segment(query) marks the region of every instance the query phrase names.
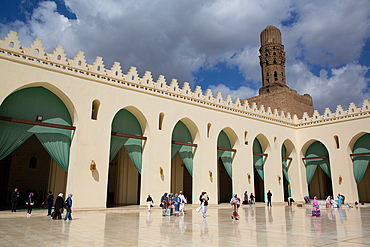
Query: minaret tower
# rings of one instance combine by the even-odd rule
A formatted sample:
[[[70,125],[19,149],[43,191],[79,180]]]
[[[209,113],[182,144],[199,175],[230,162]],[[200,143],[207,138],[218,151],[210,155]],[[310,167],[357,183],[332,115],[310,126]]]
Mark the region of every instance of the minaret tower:
[[[286,87],[285,72],[285,58],[284,45],[282,45],[281,34],[280,29],[270,25],[261,32],[260,37],[261,46],[259,50],[260,54],[260,63],[262,75],[262,86],[259,90],[259,95],[272,92]]]

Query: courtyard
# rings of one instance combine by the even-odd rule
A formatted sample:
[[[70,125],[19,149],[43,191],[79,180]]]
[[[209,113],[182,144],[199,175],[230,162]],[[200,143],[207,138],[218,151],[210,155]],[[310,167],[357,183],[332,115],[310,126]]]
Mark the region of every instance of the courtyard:
[[[185,216],[175,217],[162,217],[160,208],[154,207],[149,214],[146,207],[129,206],[96,210],[79,210],[73,211],[73,221],[53,220],[47,216],[47,209],[34,210],[30,218],[26,218],[26,210],[19,210],[14,213],[7,211],[0,211],[0,246],[46,245],[51,246],[168,246],[172,245],[185,246],[198,246],[202,245],[215,246],[290,246],[294,245],[307,246],[361,246],[370,244],[370,209],[366,205],[352,208],[345,207],[341,209],[327,209],[321,206],[321,218],[311,218],[311,206],[298,207],[294,205],[290,207],[280,204],[268,208],[261,202],[251,207],[242,205],[239,211],[241,217],[239,221],[231,220],[231,208],[228,204],[212,205],[208,208],[207,217],[203,219],[202,214],[196,212],[196,205],[187,205]]]

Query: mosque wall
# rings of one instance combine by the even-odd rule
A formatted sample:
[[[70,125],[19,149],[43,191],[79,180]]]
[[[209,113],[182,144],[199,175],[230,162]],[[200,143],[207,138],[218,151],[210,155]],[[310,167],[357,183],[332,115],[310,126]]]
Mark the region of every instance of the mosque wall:
[[[218,192],[217,175],[217,138],[222,129],[229,137],[232,149],[236,149],[232,162],[232,178],[233,192],[241,195],[246,189],[249,193],[254,191],[253,152],[253,142],[256,137],[261,144],[263,152],[269,155],[264,158],[265,176],[265,194],[269,188],[273,193],[273,202],[284,202],[281,149],[283,144],[287,146],[290,162],[289,172],[292,194],[296,201],[302,201],[307,192],[307,186],[304,162],[302,161],[305,151],[314,140],[319,140],[325,145],[329,152],[334,195],[339,192],[344,194],[349,202],[357,201],[357,190],[353,175],[352,163],[349,155],[354,142],[353,138],[361,133],[370,133],[369,101],[365,101],[362,109],[352,105],[348,111],[338,108],[334,114],[328,110],[322,116],[315,112],[313,116],[304,115],[302,119],[289,114],[254,104],[249,105],[247,101],[242,102],[237,98],[234,103],[228,95],[224,100],[219,92],[214,99],[210,89],[204,94],[198,86],[193,93],[186,82],[181,89],[173,79],[168,86],[162,76],[154,83],[149,71],[141,79],[133,66],[125,76],[116,62],[110,70],[105,70],[101,59],[97,58],[93,65],[87,65],[81,58],[83,68],[74,60],[66,59],[58,46],[52,54],[47,54],[42,58],[27,54],[27,48],[17,49],[17,38],[14,33],[9,33],[8,40],[0,41],[0,103],[13,92],[25,87],[42,86],[56,94],[66,105],[76,128],[72,136],[67,184],[65,193],[74,193],[74,208],[105,208],[107,197],[111,127],[114,116],[120,109],[127,109],[137,118],[141,126],[143,135],[147,140],[143,141],[140,203],[144,206],[146,197],[149,193],[157,204],[163,192],[170,192],[171,182],[171,144],[172,132],[177,122],[182,120],[188,128],[197,147],[193,149],[193,196],[195,204],[200,191],[206,190],[210,197],[210,204],[216,204]],[[96,120],[91,119],[93,100],[99,100],[100,104]],[[89,168],[93,159],[98,169],[92,173]],[[339,136],[340,148],[336,149],[334,135]],[[343,176],[343,183],[338,185],[338,176]],[[160,113],[164,118],[160,129]],[[14,49],[9,48],[10,41],[14,43]],[[38,44],[37,48],[42,51],[42,44]],[[57,59],[57,54],[61,54],[62,60]],[[76,56],[81,56],[81,51]]]

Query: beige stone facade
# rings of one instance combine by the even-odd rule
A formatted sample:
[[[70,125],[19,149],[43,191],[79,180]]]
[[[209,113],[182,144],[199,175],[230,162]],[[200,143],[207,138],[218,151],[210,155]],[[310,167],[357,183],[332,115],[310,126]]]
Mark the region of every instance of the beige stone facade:
[[[170,190],[190,189],[186,182],[181,183],[181,179],[190,180],[184,174],[184,163],[182,157],[171,158],[171,148],[174,128],[180,120],[187,128],[191,136],[193,169],[190,181],[191,195],[185,195],[196,203],[199,194],[203,189],[209,193],[211,205],[219,203],[220,199],[232,193],[255,192],[258,175],[255,171],[255,155],[263,157],[264,180],[260,189],[263,196],[269,188],[273,193],[273,203],[283,202],[286,196],[282,166],[282,160],[288,158],[291,195],[297,201],[301,201],[308,193],[308,186],[306,178],[306,153],[311,144],[318,141],[324,145],[328,153],[333,194],[342,193],[350,203],[358,200],[357,186],[354,176],[351,155],[356,141],[365,134],[370,132],[370,103],[366,99],[361,107],[351,104],[347,110],[340,106],[334,111],[327,109],[322,116],[317,110],[311,115],[305,114],[300,118],[287,112],[237,99],[233,102],[229,95],[224,98],[218,92],[215,98],[210,90],[203,92],[199,86],[193,92],[187,82],[181,89],[174,78],[168,84],[163,75],[154,81],[150,72],[146,71],[143,77],[139,77],[136,68],[132,67],[127,73],[123,73],[117,61],[110,69],[105,68],[102,57],[98,57],[92,65],[86,63],[83,53],[79,51],[73,59],[67,58],[62,46],[57,46],[52,53],[45,53],[40,39],[36,39],[28,48],[20,46],[16,32],[11,32],[0,43],[0,102],[4,103],[10,95],[26,88],[41,87],[50,91],[64,103],[70,115],[74,128],[71,138],[67,179],[50,165],[48,188],[54,188],[55,192],[73,193],[74,208],[105,208],[111,194],[128,204],[138,201],[141,205],[145,205],[146,196],[150,193],[157,204],[163,192],[179,192]],[[134,168],[132,159],[127,157],[127,149],[123,147],[116,158],[116,169],[114,161],[110,162],[112,131],[112,123],[118,112],[123,108],[136,117],[142,131],[141,175]],[[232,176],[228,178],[218,155],[218,139],[221,132],[225,133],[229,141],[231,151]],[[231,187],[227,195],[221,195],[226,185],[220,181],[229,178]],[[253,143],[257,140],[260,144],[262,155],[256,154]],[[93,172],[89,169],[93,159],[97,169]],[[282,156],[283,144],[286,148],[286,157]],[[56,188],[65,182],[67,186],[63,189]]]

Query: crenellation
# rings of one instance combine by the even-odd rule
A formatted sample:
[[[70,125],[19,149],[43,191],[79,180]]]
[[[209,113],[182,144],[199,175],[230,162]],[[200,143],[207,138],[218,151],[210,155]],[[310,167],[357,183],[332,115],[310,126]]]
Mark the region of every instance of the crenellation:
[[[36,37],[32,44],[31,43],[29,48],[23,47],[23,53],[27,55],[33,56],[41,59],[45,59],[46,58],[46,54],[43,47],[42,40],[37,38]]]
[[[157,82],[155,83],[154,88],[158,89],[167,90],[167,87],[165,77],[162,75],[161,74],[158,78]]]
[[[214,102],[214,100],[213,95],[211,89],[207,89],[206,92],[204,99],[208,102]]]
[[[133,66],[131,66],[128,73],[127,72],[125,80],[131,83],[139,84],[140,82],[139,83],[139,78],[137,70],[137,68]]]
[[[79,50],[73,60],[70,60],[69,63],[74,67],[78,67],[83,68],[83,69],[87,67],[86,60],[84,54],[84,52],[80,51]]]
[[[180,94],[181,93],[181,89],[180,89],[178,84],[177,79],[172,79],[170,85],[167,90],[172,93]]]
[[[88,71],[89,70],[95,73],[99,74],[104,75],[103,73],[105,72],[104,66],[105,67],[102,57],[99,56],[98,55],[93,63],[93,65],[89,65],[88,67]]]
[[[156,83],[154,83],[152,75],[150,71],[146,71],[141,81],[140,80],[140,84],[150,87],[154,88],[154,84]]]
[[[195,90],[193,94],[193,98],[195,98],[200,100],[204,100],[204,98],[201,87],[200,86],[196,86]]]
[[[17,32],[10,30],[6,37],[4,37],[4,40],[0,43],[0,47],[6,49],[8,49],[12,51],[21,53],[22,51],[22,47],[20,46],[20,42],[18,39]]]
[[[122,80],[123,76],[121,66],[119,62],[114,62],[114,63],[110,70],[107,70],[107,75],[111,77],[113,77],[119,80]]]
[[[343,120],[366,115],[370,112],[370,104],[369,100],[364,100],[361,108],[358,108],[355,103],[351,103],[347,111],[339,104],[334,114],[328,107],[322,116],[316,109],[313,113],[311,118],[308,113],[304,113],[302,119],[299,119],[295,113],[292,118],[290,112],[280,111],[267,107],[267,112],[263,104],[257,105],[254,101],[250,107],[248,100],[241,101],[238,97],[233,103],[230,94],[223,100],[221,92],[217,92],[214,99],[211,89],[207,89],[204,95],[200,86],[197,85],[193,93],[188,82],[185,82],[181,90],[176,79],[171,80],[170,86],[167,85],[164,75],[160,75],[155,83],[150,71],[146,71],[143,77],[139,78],[137,68],[132,66],[127,74],[123,74],[120,63],[115,61],[111,69],[106,69],[102,57],[97,56],[95,62],[91,65],[86,63],[84,52],[78,51],[76,55],[73,59],[68,59],[62,46],[58,44],[51,54],[45,53],[41,39],[36,38],[28,49],[19,45],[17,33],[10,30],[4,40],[0,40],[0,46],[1,56],[11,57],[11,59],[21,59],[26,63],[37,63],[37,66],[46,66],[50,69],[63,69],[64,73],[79,72],[77,76],[82,76],[88,78],[94,77],[98,79],[109,83],[118,81],[123,87],[134,86],[136,90],[151,88],[158,89],[151,92],[165,94],[169,97],[179,97],[175,95],[183,95],[179,99],[189,100],[220,109],[231,111],[248,116],[265,119],[284,124],[302,126],[324,123],[328,121]],[[136,85],[142,85],[140,88]]]
[[[325,108],[325,111],[323,117],[324,119],[333,118],[334,116],[334,114],[332,112],[330,108]]]
[[[226,100],[225,98],[224,104],[225,106],[232,107],[233,105],[233,103],[230,95],[226,95]]]
[[[53,50],[52,54],[47,54],[47,59],[52,62],[64,65],[71,65],[69,64],[68,63],[68,58],[67,60],[65,52],[62,45],[57,45],[57,47]]]

